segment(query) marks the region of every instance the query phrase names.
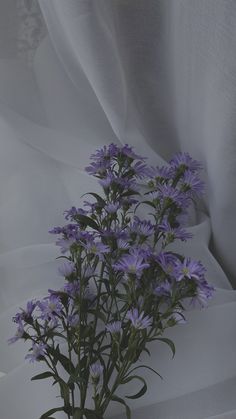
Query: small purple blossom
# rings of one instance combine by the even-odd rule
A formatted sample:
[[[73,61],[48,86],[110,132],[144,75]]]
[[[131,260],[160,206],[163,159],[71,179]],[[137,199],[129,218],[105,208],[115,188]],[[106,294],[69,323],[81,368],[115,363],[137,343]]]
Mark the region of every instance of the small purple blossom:
[[[113,214],[117,212],[120,207],[120,205],[117,201],[116,203],[108,203],[104,208],[108,214]]]
[[[78,215],[86,215],[87,213],[87,211],[81,208],[77,208],[73,206],[68,210],[64,211],[65,219],[68,220],[74,221],[75,217]]]
[[[186,319],[184,317],[182,313],[183,312],[179,310],[179,311],[174,312],[171,317],[177,324],[184,324],[186,323]]]
[[[75,266],[74,262],[70,261],[67,260],[60,265],[58,269],[59,274],[64,277],[69,277],[71,274],[75,272]]]
[[[111,334],[120,333],[122,325],[121,321],[116,321],[112,322],[106,325],[106,328]]]
[[[35,344],[35,342],[32,346],[32,352],[26,355],[25,358],[25,359],[29,359],[30,363],[31,362],[39,361],[41,357],[43,357],[45,356],[45,352],[47,347],[47,345],[41,342],[39,344]]]
[[[101,256],[101,254],[108,253],[110,252],[110,247],[106,245],[102,244],[104,243],[97,241],[91,240],[84,243],[83,242],[83,246],[87,249],[88,252],[93,254],[96,255]]]
[[[133,309],[129,310],[127,313],[127,317],[131,322],[134,328],[141,330],[141,329],[145,329],[152,325],[152,321],[154,320],[148,316],[144,316],[144,312],[142,311],[139,315],[137,307]]]
[[[68,315],[68,324],[72,327],[74,328],[78,326],[80,321],[80,318],[78,314],[70,314],[72,315]]]
[[[160,296],[158,297],[166,296],[170,296],[171,290],[171,284],[167,281],[164,282],[157,286],[154,290],[155,295]]]
[[[182,262],[178,261],[176,264],[175,269],[175,277],[177,281],[180,281],[185,278],[198,280],[204,277],[206,270],[203,266],[200,261],[196,261],[192,260],[189,258],[185,258]]]
[[[141,236],[146,237],[147,237],[153,234],[154,230],[154,227],[150,221],[145,220],[141,220],[136,216],[135,215],[133,223],[130,226],[130,231],[131,233],[135,233]]]
[[[136,253],[126,255],[121,258],[117,263],[113,265],[113,268],[118,271],[121,271],[130,274],[134,274],[140,277],[144,269],[148,268],[150,265],[144,261],[143,257],[139,255],[139,254],[135,252]]]
[[[8,339],[8,344],[11,344],[16,342],[23,337],[25,330],[24,332],[24,327],[22,321],[18,321],[18,327],[14,336]]]
[[[181,180],[181,189],[185,191],[189,191],[190,193],[198,195],[202,195],[202,194],[204,190],[204,182],[194,173],[190,170],[186,170],[184,174],[182,179]]]
[[[170,160],[170,164],[174,169],[178,169],[182,168],[191,170],[192,171],[197,171],[200,169],[202,169],[202,164],[199,162],[193,159],[192,158],[187,152],[181,153],[183,152],[179,152]]]
[[[139,155],[138,155],[133,151],[133,147],[132,147],[127,144],[126,144],[121,148],[119,149],[119,153],[134,160],[134,159],[138,159],[142,161],[144,161],[147,159],[143,157]]]
[[[74,281],[66,283],[63,288],[63,291],[67,293],[70,297],[74,298],[78,296],[80,291],[80,284],[78,280],[74,280]]]
[[[172,275],[174,274],[174,270],[176,266],[177,260],[176,256],[175,256],[170,252],[161,252],[157,255],[155,259],[160,265],[163,271],[168,275]]]
[[[197,292],[195,296],[191,299],[191,303],[194,307],[197,303],[201,306],[200,307],[204,308],[207,307],[209,301],[213,296],[213,294],[215,290],[215,288],[207,283],[207,281],[203,280],[198,283]]]
[[[76,243],[76,239],[72,237],[65,239],[62,238],[57,240],[56,243],[57,246],[61,247],[61,253],[64,254],[69,251],[71,246],[75,243]]]
[[[89,369],[90,371],[90,375],[93,381],[98,382],[103,373],[103,367],[100,362],[96,362],[96,363],[91,364]]]
[[[62,311],[63,307],[61,303],[60,298],[53,294],[52,293],[49,297],[45,297],[41,302],[38,302],[38,307],[40,308],[41,312],[40,318],[48,321],[52,319],[56,316],[60,316]]]
[[[186,230],[180,227],[176,227],[176,228],[171,227],[167,219],[164,219],[160,225],[158,227],[161,232],[165,233],[165,238],[168,243],[169,243],[175,240],[176,239],[180,239],[181,241],[185,241],[193,237],[192,233],[187,232]]]

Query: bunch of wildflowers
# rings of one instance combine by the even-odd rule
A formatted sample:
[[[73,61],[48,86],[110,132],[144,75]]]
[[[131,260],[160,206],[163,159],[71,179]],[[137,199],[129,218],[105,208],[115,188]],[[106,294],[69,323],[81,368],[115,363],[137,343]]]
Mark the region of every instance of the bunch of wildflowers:
[[[202,194],[204,185],[199,176],[200,164],[185,153],[179,153],[164,167],[151,168],[147,166],[143,157],[139,156],[127,145],[121,147],[111,144],[104,147],[91,156],[92,162],[86,169],[88,173],[96,177],[103,190],[103,194],[89,193],[93,201],[83,201],[86,209],[73,207],[65,212],[65,219],[70,222],[62,227],[55,227],[50,233],[60,236],[55,243],[61,248],[62,260],[58,273],[65,278],[65,285],[59,290],[49,290],[49,294],[40,301],[31,301],[13,319],[17,326],[16,334],[8,343],[22,339],[32,342],[32,348],[26,356],[31,362],[40,361],[46,363],[48,370],[31,379],[52,378],[59,386],[64,405],[46,412],[41,418],[47,418],[57,411],[65,412],[68,418],[102,419],[110,401],[120,402],[125,406],[127,418],[131,418],[131,412],[126,402],[116,395],[117,388],[134,379],[141,381],[142,387],[137,394],[125,397],[133,399],[140,397],[147,391],[147,384],[141,375],[131,375],[133,365],[138,363],[143,352],[149,353],[148,344],[152,341],[161,341],[168,344],[174,355],[174,343],[163,336],[165,329],[184,322],[184,311],[187,303],[206,306],[213,293],[213,287],[206,281],[204,268],[201,262],[170,251],[168,245],[176,240],[187,241],[191,236],[180,222],[195,198]],[[142,205],[148,205],[151,211],[149,219],[140,219],[135,212]],[[93,388],[94,410],[86,407],[88,386]],[[139,180],[146,181],[146,191],[143,198],[139,191]],[[80,404],[76,406],[75,396],[76,390],[80,396]],[[60,373],[61,367],[65,370],[62,378]],[[67,349],[62,352],[63,342]]]

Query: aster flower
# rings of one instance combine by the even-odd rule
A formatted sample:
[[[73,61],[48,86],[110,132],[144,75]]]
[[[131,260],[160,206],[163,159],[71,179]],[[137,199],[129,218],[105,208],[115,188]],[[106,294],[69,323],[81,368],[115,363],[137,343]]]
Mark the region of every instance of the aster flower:
[[[85,171],[91,175],[95,175],[102,176],[106,175],[107,169],[109,169],[110,165],[110,161],[101,160],[101,161],[92,162],[90,165],[85,168]]]
[[[112,159],[118,155],[119,151],[120,150],[118,146],[113,143],[112,143],[107,146],[106,145],[100,149],[96,150],[96,153],[91,155],[91,160],[100,161],[108,160],[108,161]]]
[[[38,307],[40,308],[41,312],[40,318],[44,320],[48,320],[48,321],[52,319],[56,316],[60,316],[63,308],[61,301],[59,297],[53,294],[52,293],[49,297],[45,297],[41,302],[38,302]]]
[[[187,241],[187,239],[189,239],[193,237],[192,233],[187,232],[186,230],[180,227],[175,228],[171,227],[167,219],[164,219],[160,225],[158,227],[159,231],[165,233],[165,238],[167,243],[173,242],[175,239],[179,239],[182,241]]]
[[[183,315],[182,311],[179,310],[179,311],[174,312],[171,317],[177,324],[185,324],[186,322],[186,320]]]
[[[114,175],[110,173],[108,173],[105,178],[99,179],[98,183],[105,189],[110,187],[114,180]]]
[[[134,274],[138,277],[140,277],[144,269],[148,268],[150,265],[147,263],[145,263],[143,257],[141,256],[137,253],[132,253],[134,254],[129,254],[122,257],[117,263],[113,265],[113,268],[118,271],[121,271],[128,274]]]
[[[72,315],[68,315],[67,320],[68,320],[68,324],[72,327],[74,328],[78,326],[80,321],[80,318],[78,314],[70,314]]]
[[[96,363],[91,364],[89,369],[90,371],[90,375],[92,379],[93,382],[99,382],[101,375],[102,377],[103,371],[103,367],[100,362],[96,362]]]
[[[176,256],[175,256],[170,252],[160,252],[156,257],[155,259],[161,267],[164,272],[168,275],[172,275],[174,274],[174,270],[176,266],[177,260]]]
[[[181,189],[185,191],[189,191],[190,193],[198,195],[202,195],[202,194],[204,190],[204,182],[200,180],[200,178],[194,173],[190,170],[186,170],[181,181]]]
[[[126,144],[121,148],[119,149],[119,153],[134,160],[134,159],[138,159],[142,161],[144,161],[147,159],[143,157],[139,155],[138,155],[133,151],[133,147],[132,147],[127,144]]]
[[[213,297],[214,287],[213,287],[206,282],[208,281],[203,280],[198,283],[197,291],[196,295],[192,298],[190,304],[194,306],[197,304],[198,304],[203,308],[207,307],[209,300]]]
[[[177,263],[176,261],[175,272],[175,277],[177,281],[180,281],[185,278],[198,280],[202,278],[203,278],[204,274],[205,274],[206,270],[203,266],[200,261],[196,261],[192,260],[189,258],[185,258],[182,262],[178,261]]]
[[[110,247],[106,245],[105,246],[102,242],[91,240],[90,240],[85,243],[83,243],[83,245],[87,250],[88,252],[93,254],[96,255],[101,256],[101,254],[108,253],[110,252]]]
[[[112,322],[106,325],[106,330],[108,330],[111,334],[120,333],[122,326],[122,325],[121,321],[116,321]]]
[[[74,206],[73,206],[68,210],[64,211],[65,219],[68,220],[74,221],[75,217],[78,215],[86,215],[87,213],[87,211],[81,208],[77,208]]]
[[[76,243],[76,239],[73,237],[69,237],[71,238],[63,239],[58,239],[55,244],[61,248],[61,253],[64,254],[69,251],[71,246],[75,243]]]
[[[140,236],[147,237],[153,234],[154,232],[154,228],[153,224],[149,221],[145,220],[141,220],[136,216],[135,215],[133,223],[130,226],[130,232],[133,233],[139,234]]]
[[[147,327],[151,326],[153,319],[148,316],[144,316],[144,312],[142,311],[139,315],[137,307],[133,309],[129,310],[127,313],[127,317],[131,322],[134,328],[139,329],[139,330],[149,328]]]
[[[25,359],[29,359],[30,363],[31,362],[39,361],[41,357],[43,357],[45,356],[45,352],[47,347],[47,345],[41,342],[39,344],[35,344],[35,342],[32,346],[32,351],[31,353],[26,355]]]
[[[11,344],[16,342],[23,337],[24,333],[25,333],[23,324],[21,320],[19,320],[18,323],[18,327],[14,336],[8,339],[8,344]]]
[[[108,214],[113,214],[117,212],[120,207],[120,206],[119,202],[115,202],[117,203],[108,203],[107,206],[106,204],[104,208]]]
[[[173,175],[173,169],[169,166],[164,166],[160,167],[156,166],[158,167],[151,167],[149,170],[149,177],[154,179],[154,178],[158,181],[166,180],[166,181],[171,179]]]
[[[145,178],[149,176],[150,170],[147,166],[146,164],[145,164],[141,161],[136,161],[132,167],[131,166],[131,171],[135,177],[141,179]]]
[[[155,287],[154,291],[155,295],[160,296],[158,297],[166,296],[170,296],[171,290],[171,284],[167,281],[166,281]]]
[[[65,292],[71,297],[74,298],[79,295],[80,289],[80,284],[78,280],[74,280],[76,281],[69,282],[64,285],[63,290]]]
[[[162,201],[167,199],[170,201],[171,201],[179,207],[185,207],[189,205],[189,199],[187,195],[175,188],[169,185],[167,185],[163,184],[165,185],[158,185],[158,194]]]
[[[67,260],[60,265],[58,269],[59,274],[64,277],[68,277],[73,273],[76,271],[74,262],[70,261]]]
[[[188,169],[192,171],[196,171],[202,168],[202,164],[199,162],[193,159],[192,158],[187,152],[181,153],[183,152],[179,152],[170,160],[170,164],[174,169],[178,169],[182,168],[184,169]]]

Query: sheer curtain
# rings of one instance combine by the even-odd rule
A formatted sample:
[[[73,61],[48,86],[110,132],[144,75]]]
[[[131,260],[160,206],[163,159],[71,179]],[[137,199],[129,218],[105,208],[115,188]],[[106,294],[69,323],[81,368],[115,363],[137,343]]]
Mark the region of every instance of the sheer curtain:
[[[177,249],[202,260],[207,268],[207,278],[218,290],[208,310],[188,312],[188,323],[175,328],[169,335],[176,343],[177,353],[173,361],[165,348],[153,345],[151,364],[165,377],[162,382],[147,374],[149,389],[145,396],[131,404],[135,418],[202,419],[236,417],[235,317],[236,313],[235,292],[232,287],[236,279],[236,267],[234,253],[235,219],[236,142],[234,136],[236,44],[236,5],[234,1],[202,0],[40,0],[38,5],[36,1],[10,0],[0,12],[0,105],[1,143],[0,186],[1,199],[0,210],[0,371],[5,374],[0,380],[0,414],[5,419],[32,419],[57,403],[56,390],[45,383],[30,383],[30,378],[41,366],[30,367],[24,361],[25,346],[20,344],[9,348],[5,341],[13,332],[11,318],[17,307],[30,297],[40,296],[50,287],[60,286],[55,259],[57,251],[47,231],[53,226],[61,223],[64,209],[80,203],[80,196],[88,190],[96,190],[98,185],[83,171],[90,153],[100,146],[111,142],[132,144],[139,153],[147,156],[151,164],[160,164],[178,150],[188,151],[204,163],[207,192],[203,205],[204,211],[193,216],[189,228],[195,235],[190,245],[178,245]],[[113,403],[106,417],[125,418],[121,408]],[[122,394],[132,391],[132,387],[125,387]]]

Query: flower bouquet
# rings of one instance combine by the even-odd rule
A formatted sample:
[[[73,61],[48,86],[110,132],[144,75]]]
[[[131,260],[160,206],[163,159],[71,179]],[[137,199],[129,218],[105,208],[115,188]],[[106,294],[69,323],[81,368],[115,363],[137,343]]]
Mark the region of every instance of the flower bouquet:
[[[125,409],[127,418],[131,419],[131,411],[126,400],[117,394],[118,388],[134,380],[141,384],[135,394],[127,395],[125,399],[135,399],[144,395],[147,390],[147,384],[138,370],[148,368],[159,376],[158,372],[139,361],[143,353],[151,354],[148,348],[150,342],[155,341],[168,345],[174,357],[175,349],[174,343],[164,335],[166,329],[184,321],[184,311],[188,305],[198,303],[203,307],[212,296],[213,288],[205,279],[205,269],[201,262],[170,251],[169,245],[176,240],[186,241],[192,237],[183,227],[184,219],[191,204],[203,190],[203,183],[199,177],[200,164],[185,153],[179,153],[164,167],[147,167],[144,158],[135,154],[132,148],[127,145],[121,147],[111,144],[97,151],[91,158],[92,162],[86,169],[89,174],[96,177],[103,190],[102,194],[90,193],[91,201],[84,201],[84,208],[73,207],[65,212],[66,225],[54,228],[49,232],[60,236],[55,243],[61,248],[59,274],[65,278],[65,285],[57,290],[50,289],[43,299],[29,301],[26,307],[14,316],[13,320],[17,325],[16,335],[8,340],[10,344],[20,339],[31,342],[31,347],[26,357],[31,362],[38,361],[44,363],[48,369],[31,380],[49,379],[59,388],[62,405],[51,409],[42,415],[41,419],[52,418],[55,412],[64,412],[68,419],[102,419],[110,402],[120,402]],[[142,220],[137,214],[141,206],[148,208],[151,212]]]

